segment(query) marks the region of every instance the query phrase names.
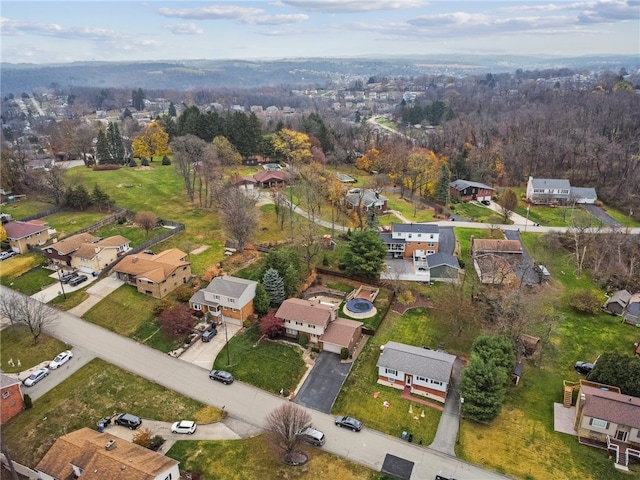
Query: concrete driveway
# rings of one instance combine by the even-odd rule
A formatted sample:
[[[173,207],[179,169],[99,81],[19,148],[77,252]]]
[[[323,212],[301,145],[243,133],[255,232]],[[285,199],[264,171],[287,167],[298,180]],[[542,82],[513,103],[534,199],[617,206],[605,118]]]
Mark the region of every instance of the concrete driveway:
[[[86,290],[90,297],[75,307],[69,310],[70,313],[74,315],[81,316],[100,301],[122,285],[125,283],[115,277],[117,276],[113,275],[103,279]]]
[[[199,366],[206,369],[211,369],[216,358],[220,353],[224,354],[223,350],[226,343],[226,338],[231,339],[242,327],[226,322],[218,327],[218,334],[208,342],[203,342],[199,339],[190,346],[179,358],[179,359]],[[226,337],[225,334],[225,326],[226,325]]]
[[[334,402],[353,364],[352,362],[342,363],[339,355],[334,353],[324,351],[319,354],[311,371],[295,397],[294,402],[303,406],[317,410],[324,413],[330,414]]]
[[[36,293],[31,297],[41,302],[46,303],[61,295],[69,293],[86,287],[97,279],[90,274],[84,274],[88,277],[86,281],[76,286],[72,286],[67,284],[63,284],[59,281],[58,272],[54,271],[49,277],[55,279],[56,282]]]

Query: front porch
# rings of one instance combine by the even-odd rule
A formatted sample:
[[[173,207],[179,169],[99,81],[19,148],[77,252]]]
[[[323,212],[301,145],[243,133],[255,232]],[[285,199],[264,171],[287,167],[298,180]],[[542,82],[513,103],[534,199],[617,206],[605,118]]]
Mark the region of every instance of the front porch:
[[[628,443],[614,439],[607,435],[607,450],[615,455],[615,468],[625,471],[629,471],[628,465],[631,456],[636,457],[640,460],[640,449]]]

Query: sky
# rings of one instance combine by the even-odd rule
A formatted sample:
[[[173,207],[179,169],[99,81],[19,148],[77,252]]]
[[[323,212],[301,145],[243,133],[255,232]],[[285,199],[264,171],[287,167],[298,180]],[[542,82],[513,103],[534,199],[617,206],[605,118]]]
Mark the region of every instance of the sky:
[[[127,61],[215,59],[278,59],[285,58],[478,54],[575,56],[609,54],[640,55],[640,0],[541,1],[527,0],[495,1],[471,0],[355,0],[173,1],[119,1],[2,0],[0,7],[1,61],[13,63],[63,63],[75,61]]]

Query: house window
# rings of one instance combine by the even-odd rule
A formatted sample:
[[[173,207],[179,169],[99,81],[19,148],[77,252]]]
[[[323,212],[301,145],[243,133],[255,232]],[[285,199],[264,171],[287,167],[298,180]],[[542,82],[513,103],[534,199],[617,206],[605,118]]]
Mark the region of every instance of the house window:
[[[397,370],[386,368],[385,369],[385,373],[388,375],[397,376]]]
[[[228,301],[230,303],[235,303],[235,299],[231,298],[229,298]]]
[[[301,322],[295,321],[297,322],[295,322],[297,326],[301,326],[304,324]]]
[[[589,424],[592,426],[599,428],[608,429],[610,423],[604,420],[595,418],[591,418]]]
[[[238,312],[239,310],[235,308],[232,308],[232,312]]]
[[[147,281],[147,284],[153,284],[153,282],[151,281]]]
[[[200,304],[193,304],[193,309],[197,311],[201,311],[202,309],[202,305]]]
[[[2,393],[2,398],[5,399],[9,397],[10,396],[10,392],[8,391],[6,391]]]
[[[297,330],[289,328],[286,328],[285,330],[287,334],[294,335],[298,334],[297,333]]]
[[[212,297],[216,300],[219,300],[220,298],[220,296],[219,295],[215,295]]]
[[[428,247],[433,247],[435,246],[435,242],[428,242]]]
[[[164,480],[172,480],[172,475],[170,472],[169,475],[167,477],[166,476]]]
[[[229,309],[228,308],[227,306],[223,306],[223,310],[225,311]]]
[[[423,377],[418,376],[417,375],[416,380],[423,383],[428,383],[428,379],[427,379]]]
[[[434,238],[434,236],[432,233],[429,238],[432,239]]]
[[[442,384],[443,383],[438,381],[432,380],[430,380],[431,385],[432,384],[441,386]]]
[[[307,328],[314,329],[316,328],[315,325],[308,324],[307,326],[309,327]]]
[[[411,237],[412,239],[412,235],[410,232],[408,235],[409,240]]]

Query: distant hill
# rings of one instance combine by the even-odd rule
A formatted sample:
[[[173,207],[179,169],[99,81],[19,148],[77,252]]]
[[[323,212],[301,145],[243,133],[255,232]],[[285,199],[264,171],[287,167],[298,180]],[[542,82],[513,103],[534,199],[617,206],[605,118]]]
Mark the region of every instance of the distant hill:
[[[282,85],[323,87],[329,84],[349,82],[358,78],[367,80],[370,76],[405,77],[432,74],[459,76],[474,74],[513,72],[517,69],[530,70],[542,70],[552,68],[566,68],[595,71],[605,68],[617,72],[622,66],[633,72],[640,66],[636,56],[602,56],[570,58],[548,57],[470,56],[387,57],[373,58],[311,58],[268,60],[196,60],[153,62],[83,62],[45,65],[0,63],[0,93],[3,97],[10,93],[18,95],[56,84],[63,88],[73,85],[78,86],[116,88],[166,89],[186,91],[196,88],[253,87]]]

